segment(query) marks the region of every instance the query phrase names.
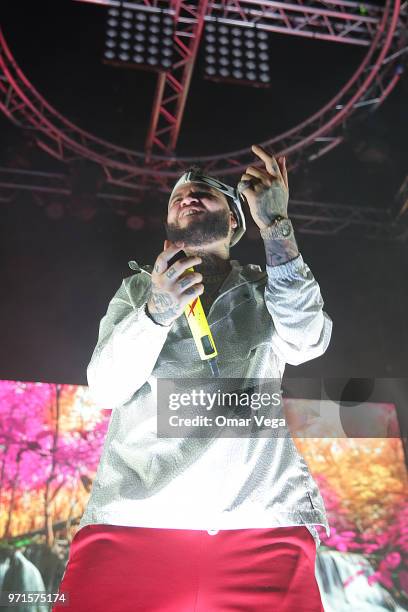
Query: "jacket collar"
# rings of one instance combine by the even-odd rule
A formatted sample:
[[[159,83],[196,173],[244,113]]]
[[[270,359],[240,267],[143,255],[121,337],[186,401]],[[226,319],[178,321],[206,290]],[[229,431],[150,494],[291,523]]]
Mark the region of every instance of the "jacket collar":
[[[231,270],[221,286],[219,290],[219,294],[244,282],[260,280],[264,278],[266,274],[266,272],[262,270],[260,266],[255,264],[249,264],[241,265],[238,260],[230,259],[231,266]]]
[[[221,286],[219,290],[219,294],[245,282],[251,282],[263,279],[267,276],[266,272],[262,270],[260,266],[255,264],[249,264],[241,265],[238,260],[230,259],[231,266],[231,270]],[[136,272],[146,272],[150,277],[153,266],[149,264],[147,265],[141,266],[135,261],[133,260],[128,262],[129,267]]]

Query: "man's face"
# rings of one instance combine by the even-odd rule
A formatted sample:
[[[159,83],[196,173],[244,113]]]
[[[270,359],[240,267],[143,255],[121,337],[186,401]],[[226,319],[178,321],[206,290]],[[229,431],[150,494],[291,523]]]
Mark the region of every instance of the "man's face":
[[[184,184],[175,191],[169,203],[167,221],[165,225],[168,240],[174,241],[184,241],[186,246],[199,246],[227,238],[232,228],[236,227],[237,223],[230,210],[226,196],[220,192],[204,183],[197,182]]]

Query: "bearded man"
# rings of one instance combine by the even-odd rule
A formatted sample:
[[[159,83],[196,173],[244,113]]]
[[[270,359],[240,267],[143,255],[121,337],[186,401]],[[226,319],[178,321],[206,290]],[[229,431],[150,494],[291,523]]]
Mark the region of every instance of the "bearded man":
[[[87,370],[90,392],[99,406],[112,409],[107,436],[87,507],[71,545],[70,556],[59,591],[70,595],[68,610],[130,612],[137,610],[160,612],[294,611],[321,612],[323,608],[315,573],[316,550],[320,543],[315,524],[321,524],[330,533],[323,500],[316,484],[290,435],[198,438],[193,436],[163,438],[157,435],[157,390],[160,379],[194,379],[209,376],[206,362],[200,358],[183,312],[193,299],[201,299],[218,352],[219,375],[225,380],[282,379],[286,363],[297,365],[322,355],[330,342],[332,319],[324,312],[320,288],[298,249],[288,211],[289,191],[285,157],[276,158],[255,144],[251,149],[264,166],[249,166],[235,189],[195,168],[181,175],[170,195],[166,223],[167,239],[153,266],[141,267],[129,261],[136,273],[124,279],[100,324],[98,341]],[[257,226],[265,249],[266,270],[255,264],[243,265],[230,257],[230,249],[245,233],[244,205]]]

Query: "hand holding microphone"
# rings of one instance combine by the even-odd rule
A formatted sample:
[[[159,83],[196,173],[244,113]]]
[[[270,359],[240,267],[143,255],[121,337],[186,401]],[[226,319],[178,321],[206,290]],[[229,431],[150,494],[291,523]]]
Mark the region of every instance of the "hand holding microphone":
[[[167,326],[172,324],[180,315],[184,313],[201,359],[209,362],[213,376],[219,377],[219,371],[216,358],[218,354],[204,310],[199,296],[203,293],[202,275],[194,271],[193,265],[201,263],[202,259],[198,256],[183,257],[183,243],[174,244],[165,239],[164,250],[158,257],[155,263],[152,275],[152,293],[147,304],[148,312],[155,322]]]
[[[195,272],[185,272],[190,268],[201,263],[202,259],[197,256],[183,257],[169,265],[172,259],[182,250],[183,243],[176,244],[165,239],[164,249],[157,258],[153,268],[152,277],[152,292],[147,304],[147,308],[151,318],[159,324],[169,326],[179,317],[183,314],[185,308],[189,302],[203,293],[202,274]]]

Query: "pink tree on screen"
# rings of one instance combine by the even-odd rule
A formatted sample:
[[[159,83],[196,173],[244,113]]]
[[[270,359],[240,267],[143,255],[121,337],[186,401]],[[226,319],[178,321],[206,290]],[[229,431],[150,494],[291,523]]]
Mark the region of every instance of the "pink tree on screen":
[[[19,530],[12,526],[19,523],[19,503],[25,492],[39,492],[43,495],[42,524],[46,531],[47,541],[51,545],[53,538],[52,524],[57,517],[53,516],[52,503],[58,494],[63,492],[68,482],[81,485],[97,467],[107,424],[106,416],[99,412],[99,417],[92,420],[74,410],[75,398],[80,388],[74,385],[55,385],[44,383],[27,383],[11,381],[0,381],[0,506],[2,510],[0,517],[3,538],[19,534]]]

